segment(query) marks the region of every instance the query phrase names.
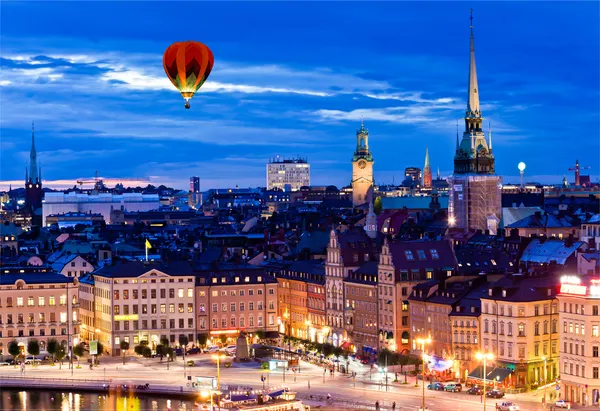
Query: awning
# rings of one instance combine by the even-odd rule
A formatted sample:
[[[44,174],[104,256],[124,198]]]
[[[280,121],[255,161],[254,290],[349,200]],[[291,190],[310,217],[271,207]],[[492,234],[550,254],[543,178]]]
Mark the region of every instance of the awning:
[[[503,382],[513,371],[507,368],[494,368],[491,370],[486,369],[487,376],[486,377],[486,381],[493,382],[494,380],[497,382]],[[479,365],[469,374],[468,378],[479,380],[483,380],[483,366]]]
[[[346,350],[348,350],[347,351],[351,349],[352,343],[348,341],[344,341],[341,345],[341,349]]]
[[[265,339],[278,339],[280,335],[281,334],[277,331],[267,331],[263,334],[265,334]]]

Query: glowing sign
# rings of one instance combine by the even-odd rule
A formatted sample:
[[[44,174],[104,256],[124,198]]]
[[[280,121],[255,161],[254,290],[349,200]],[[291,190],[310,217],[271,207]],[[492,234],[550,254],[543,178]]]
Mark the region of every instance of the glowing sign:
[[[571,275],[565,275],[561,277],[561,283],[564,284],[572,284],[577,285],[581,284],[581,281],[579,277]]]
[[[571,284],[563,283],[561,284],[560,293],[563,294],[569,294],[585,296],[587,293],[587,288],[586,286]]]

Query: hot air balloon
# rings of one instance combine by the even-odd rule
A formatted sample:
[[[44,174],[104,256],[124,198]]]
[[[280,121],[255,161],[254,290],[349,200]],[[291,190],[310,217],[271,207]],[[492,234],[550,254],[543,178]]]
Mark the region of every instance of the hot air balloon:
[[[214,63],[214,57],[212,51],[203,43],[192,41],[177,42],[168,47],[163,56],[163,65],[166,74],[175,87],[179,90],[186,102],[184,107],[189,110],[190,106],[189,101],[200,87],[202,86],[210,74]]]

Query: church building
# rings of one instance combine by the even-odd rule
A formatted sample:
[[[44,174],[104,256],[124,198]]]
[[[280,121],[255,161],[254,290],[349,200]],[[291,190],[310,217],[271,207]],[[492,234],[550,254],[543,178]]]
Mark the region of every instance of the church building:
[[[351,182],[353,193],[352,201],[354,207],[360,206],[368,202],[373,201],[372,194],[374,182],[373,173],[373,166],[374,162],[372,154],[369,148],[368,141],[369,135],[368,130],[364,128],[364,124],[361,124],[361,128],[356,133],[356,137],[357,143],[355,152],[352,159],[352,165],[353,169]]]
[[[448,210],[450,226],[467,230],[489,230],[492,235],[497,232],[501,214],[501,177],[495,174],[495,160],[492,150],[491,130],[487,142],[482,127],[484,119],[481,112],[475,58],[474,36],[471,14],[470,37],[470,60],[467,111],[464,119],[465,129],[460,140],[457,131],[454,161],[454,175],[449,179],[450,189],[450,194]]]

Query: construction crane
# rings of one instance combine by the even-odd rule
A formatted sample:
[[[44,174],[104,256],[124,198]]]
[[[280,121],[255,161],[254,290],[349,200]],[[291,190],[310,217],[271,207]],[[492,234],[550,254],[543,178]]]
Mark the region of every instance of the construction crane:
[[[105,183],[124,184],[122,183],[143,182],[150,183],[150,178],[143,178],[137,177],[131,178],[99,178],[97,170],[95,176],[93,180],[77,180],[77,184],[81,185],[80,186],[80,190],[83,184],[94,184],[94,190],[98,191],[106,189]]]
[[[582,170],[591,169],[591,167],[589,166],[580,166],[579,162],[580,161],[576,160],[575,167],[572,167],[567,170],[572,171],[574,171],[575,175],[575,184],[576,186],[580,186],[580,171]]]

